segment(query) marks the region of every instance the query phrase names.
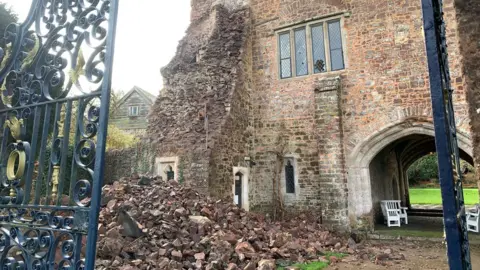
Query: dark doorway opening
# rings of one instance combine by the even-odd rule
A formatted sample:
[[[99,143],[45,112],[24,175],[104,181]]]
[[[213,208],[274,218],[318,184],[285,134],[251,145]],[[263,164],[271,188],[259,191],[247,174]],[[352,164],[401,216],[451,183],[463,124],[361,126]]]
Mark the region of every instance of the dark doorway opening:
[[[242,190],[243,174],[239,172],[236,174],[235,175],[235,203],[240,207],[242,207]]]

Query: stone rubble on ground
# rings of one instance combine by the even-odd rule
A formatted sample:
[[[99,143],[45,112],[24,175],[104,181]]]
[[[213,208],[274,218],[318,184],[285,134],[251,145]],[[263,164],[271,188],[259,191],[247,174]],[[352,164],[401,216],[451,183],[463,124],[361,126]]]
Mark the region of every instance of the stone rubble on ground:
[[[231,203],[202,196],[189,187],[173,182],[165,182],[158,178],[147,179],[134,176],[121,180],[103,188],[102,208],[99,221],[99,239],[97,251],[97,269],[118,269],[122,270],[151,269],[250,269],[275,270],[277,265],[285,265],[315,261],[330,261],[333,265],[343,260],[327,254],[333,252],[349,254],[343,261],[349,263],[372,262],[383,265],[391,265],[405,259],[403,255],[391,249],[369,247],[350,238],[337,236],[327,230],[313,217],[302,215],[297,218],[282,222],[271,221],[263,215],[248,213]],[[294,266],[286,269],[296,269]]]

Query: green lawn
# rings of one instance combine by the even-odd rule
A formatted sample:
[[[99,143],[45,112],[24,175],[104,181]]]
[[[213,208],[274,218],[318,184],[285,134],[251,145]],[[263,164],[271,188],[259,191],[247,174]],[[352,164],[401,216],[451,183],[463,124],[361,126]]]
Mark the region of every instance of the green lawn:
[[[326,262],[316,261],[318,262],[313,262],[301,264],[292,264],[287,262],[283,263],[280,263],[280,265],[278,265],[277,270],[282,270],[286,269],[283,267],[288,266],[293,266],[298,268],[301,270],[321,270],[329,266],[330,262]],[[328,252],[324,254],[318,254],[324,256],[329,260],[330,257],[343,258],[347,256],[348,255],[340,253],[332,252]],[[281,261],[277,261],[277,265],[279,262]]]
[[[311,262],[313,263],[299,264],[295,264],[291,266],[297,267],[301,270],[321,270],[327,267],[328,267],[329,264],[325,262]],[[278,267],[277,270],[283,270],[286,268],[280,267]]]
[[[409,188],[410,198],[410,204],[442,204],[440,188]],[[467,205],[473,205],[479,203],[479,196],[478,189],[464,189],[465,203]]]

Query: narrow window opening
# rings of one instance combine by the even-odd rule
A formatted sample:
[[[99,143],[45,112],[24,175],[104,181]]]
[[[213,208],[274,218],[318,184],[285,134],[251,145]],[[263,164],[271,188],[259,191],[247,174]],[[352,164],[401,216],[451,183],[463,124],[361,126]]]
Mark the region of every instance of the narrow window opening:
[[[319,73],[326,72],[327,70],[326,66],[325,45],[324,30],[324,26],[325,25],[322,24],[311,27],[311,31],[312,47],[313,59],[314,69],[314,73]]]
[[[234,197],[235,195],[235,203],[240,207],[242,207],[242,186],[243,174],[239,172],[235,174],[235,192]]]
[[[330,53],[331,65],[331,69],[334,71],[343,69],[344,67],[343,48],[341,30],[340,21],[334,21],[328,23],[328,29]]]
[[[307,49],[306,34],[306,30],[304,26],[304,28],[300,28],[295,30],[294,32],[295,44],[295,53],[296,71],[296,75],[299,76],[308,75]]]
[[[285,167],[285,172],[286,188],[286,192],[287,194],[291,194],[295,193],[295,169],[290,159],[289,159]]]
[[[292,77],[291,56],[290,32],[279,34],[280,59],[280,70],[281,78],[288,78]]]

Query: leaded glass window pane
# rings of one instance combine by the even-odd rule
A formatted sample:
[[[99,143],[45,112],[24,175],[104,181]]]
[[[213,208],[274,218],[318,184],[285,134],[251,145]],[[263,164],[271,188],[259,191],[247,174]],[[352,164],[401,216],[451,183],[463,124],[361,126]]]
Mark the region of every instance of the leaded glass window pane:
[[[290,78],[292,73],[291,70],[291,60],[289,59],[283,59],[285,60],[281,60],[281,69],[282,75],[281,73],[282,78]]]
[[[279,35],[280,58],[281,63],[280,64],[280,68],[281,78],[288,78],[292,76],[291,65],[291,52],[290,37],[290,33],[283,33]]]
[[[313,59],[314,73],[319,73],[327,71],[326,62],[325,51],[324,28],[323,24],[319,25],[311,27],[312,50],[313,54]]]
[[[298,76],[307,75],[308,73],[307,53],[306,42],[306,32],[305,28],[299,28],[301,29],[297,29],[294,31],[295,43],[295,55],[296,71],[296,75]]]
[[[285,171],[286,189],[286,193],[295,193],[295,183],[294,170],[294,166],[292,165],[290,159],[289,161],[288,159],[287,164],[285,167]]]
[[[344,69],[343,47],[342,40],[341,32],[340,21],[334,21],[328,23],[329,44],[330,50],[331,70],[337,70]]]

